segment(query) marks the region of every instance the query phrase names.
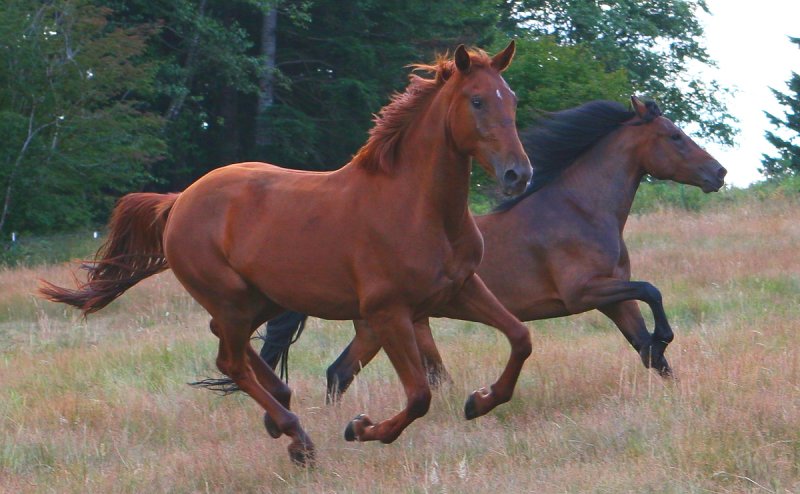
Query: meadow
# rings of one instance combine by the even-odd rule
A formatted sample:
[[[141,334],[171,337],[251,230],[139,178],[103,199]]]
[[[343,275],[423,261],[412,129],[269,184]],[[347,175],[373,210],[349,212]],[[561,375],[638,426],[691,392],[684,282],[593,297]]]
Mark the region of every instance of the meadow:
[[[346,423],[359,412],[383,419],[404,405],[403,389],[383,354],[364,370],[338,406],[325,406],[325,369],[353,335],[350,323],[312,319],[290,356],[290,384],[295,391],[293,406],[319,449],[316,469],[294,467],[286,454],[287,438],[271,440],[262,428],[260,407],[244,395],[222,397],[185,383],[215,375],[216,340],[208,329],[208,318],[168,272],[142,283],[103,311],[84,320],[73,310],[36,299],[32,294],[40,277],[67,284],[73,267],[64,263],[0,268],[0,492],[382,492],[683,493],[800,492],[800,352],[797,340],[800,316],[800,201],[793,195],[776,193],[768,198],[715,202],[693,211],[655,207],[630,218],[626,234],[636,278],[659,286],[677,339],[666,351],[678,378],[667,382],[647,370],[610,321],[597,312],[529,324],[535,346],[511,402],[472,422],[463,420],[463,403],[469,392],[496,379],[509,352],[499,332],[477,324],[446,320],[434,321],[434,333],[454,382],[435,393],[430,411],[391,445],[345,442],[342,435]]]

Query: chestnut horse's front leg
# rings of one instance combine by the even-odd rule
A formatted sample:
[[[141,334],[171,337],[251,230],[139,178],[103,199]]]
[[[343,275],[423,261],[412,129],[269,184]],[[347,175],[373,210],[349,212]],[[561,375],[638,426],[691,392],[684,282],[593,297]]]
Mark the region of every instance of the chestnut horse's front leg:
[[[487,389],[483,388],[473,392],[468,398],[465,407],[465,415],[467,419],[472,419],[487,413],[497,406],[510,400],[524,362],[533,350],[529,329],[507,310],[488,289],[478,275],[473,275],[466,282],[463,287],[443,312],[444,317],[451,315],[460,319],[473,320],[495,327],[506,336],[511,346],[511,352],[509,360],[499,379]]]
[[[402,411],[393,417],[375,424],[365,415],[360,415],[350,422],[345,431],[345,439],[349,441],[367,441],[378,440],[384,443],[392,443],[410,423],[426,414],[430,406],[431,392],[415,339],[414,329],[408,308],[382,309],[375,313],[367,315],[366,319],[395,369],[403,385],[407,399],[407,405]]]

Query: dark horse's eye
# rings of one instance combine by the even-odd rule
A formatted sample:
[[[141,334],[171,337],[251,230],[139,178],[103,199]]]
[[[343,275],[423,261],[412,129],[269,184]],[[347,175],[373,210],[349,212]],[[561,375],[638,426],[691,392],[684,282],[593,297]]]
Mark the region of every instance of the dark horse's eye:
[[[675,133],[670,136],[671,141],[672,140],[675,141],[679,141],[682,139],[682,135],[679,133]]]
[[[481,99],[477,97],[473,97],[471,100],[471,102],[472,106],[476,109],[481,109],[482,107],[482,103]]]

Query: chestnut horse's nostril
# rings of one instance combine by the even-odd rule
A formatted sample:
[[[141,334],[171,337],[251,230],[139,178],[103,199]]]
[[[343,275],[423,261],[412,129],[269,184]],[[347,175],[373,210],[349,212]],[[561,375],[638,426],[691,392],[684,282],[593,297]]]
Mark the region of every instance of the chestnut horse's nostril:
[[[727,172],[727,171],[724,167],[720,167],[720,168],[717,173],[718,178],[721,180],[726,176]]]
[[[508,170],[504,173],[503,178],[503,183],[506,185],[512,185],[516,183],[519,179],[519,175],[516,171],[512,169],[513,170]]]

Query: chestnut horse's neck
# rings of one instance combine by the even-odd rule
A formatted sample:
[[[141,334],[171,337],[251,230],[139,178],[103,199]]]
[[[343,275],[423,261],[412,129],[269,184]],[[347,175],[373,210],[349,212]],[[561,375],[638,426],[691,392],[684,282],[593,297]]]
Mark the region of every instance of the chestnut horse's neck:
[[[415,197],[415,206],[421,209],[429,219],[441,218],[446,229],[459,228],[463,219],[468,214],[468,199],[471,163],[471,157],[458,151],[449,137],[448,124],[448,96],[446,88],[432,99],[431,103],[408,130],[397,150],[403,158],[403,166],[397,170],[397,179],[412,190],[410,197]]]
[[[621,232],[630,213],[631,207],[640,183],[645,173],[636,158],[635,147],[627,134],[631,132],[636,132],[638,128],[623,126],[603,138],[575,160],[549,187],[551,191],[555,191],[569,201],[572,206],[591,216],[608,215],[615,218]]]
[[[405,198],[403,208],[407,210],[409,218],[421,218],[427,223],[440,225],[447,230],[448,235],[457,234],[464,221],[469,215],[468,200],[471,160],[469,156],[458,151],[449,136],[448,119],[450,90],[446,85],[430,96],[424,105],[396,137],[395,158],[396,166],[389,170],[377,170],[351,163],[370,180],[391,182],[392,194]]]

